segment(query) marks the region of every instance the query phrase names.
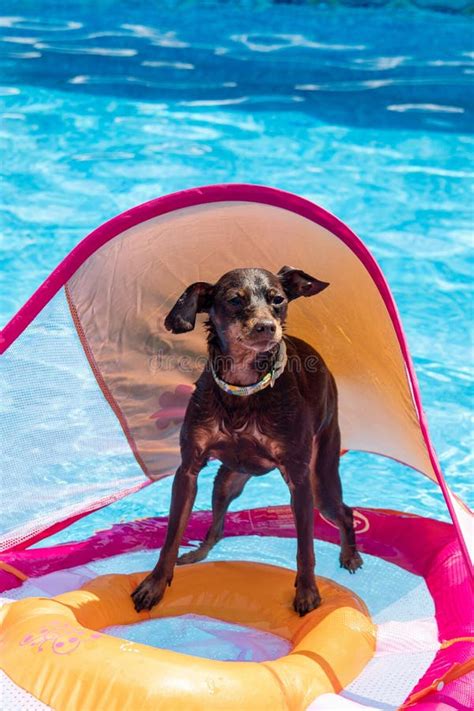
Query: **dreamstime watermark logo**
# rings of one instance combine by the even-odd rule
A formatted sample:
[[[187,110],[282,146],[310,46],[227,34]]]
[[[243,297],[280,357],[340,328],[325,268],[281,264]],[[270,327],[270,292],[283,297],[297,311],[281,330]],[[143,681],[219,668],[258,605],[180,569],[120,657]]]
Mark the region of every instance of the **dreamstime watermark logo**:
[[[164,372],[177,371],[184,374],[189,374],[204,370],[208,361],[207,355],[195,355],[168,353],[159,350],[158,352],[150,356],[148,360],[148,366],[151,373],[155,374],[161,371]]]
[[[207,355],[202,354],[198,355],[169,353],[162,350],[149,356],[148,367],[151,373],[156,374],[161,371],[167,372],[176,371],[185,374],[193,374],[204,370],[209,367],[209,360]],[[317,373],[321,368],[321,359],[315,354],[308,355],[303,358],[299,356],[290,354],[287,358],[285,370],[293,374],[310,373]],[[213,359],[213,366],[219,373],[234,369],[234,360],[231,356],[219,355]],[[267,358],[260,358],[256,357],[255,369],[265,374],[269,368],[269,362]]]

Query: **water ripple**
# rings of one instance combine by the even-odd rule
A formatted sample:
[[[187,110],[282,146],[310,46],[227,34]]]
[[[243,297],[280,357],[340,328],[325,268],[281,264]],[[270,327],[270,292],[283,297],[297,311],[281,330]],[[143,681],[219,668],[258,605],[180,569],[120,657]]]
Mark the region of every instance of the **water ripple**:
[[[191,70],[195,69],[194,64],[175,61],[168,61],[146,60],[141,62],[141,65],[144,66],[154,68],[171,68],[181,70]]]
[[[55,19],[48,18],[20,17],[13,17],[0,17],[0,27],[4,27],[29,30],[44,31],[42,30],[57,32],[77,30],[83,27],[82,22],[72,21],[62,21]]]
[[[41,52],[34,51],[30,51],[32,52],[14,52],[8,53],[9,58],[24,59],[35,59],[43,57]]]
[[[359,45],[345,44],[323,43],[310,40],[301,35],[295,34],[288,34],[272,33],[267,35],[259,34],[253,34],[231,35],[230,38],[234,42],[243,44],[248,49],[255,52],[272,52],[292,48],[303,48],[338,51],[349,51],[353,50],[360,51],[367,49],[365,45],[357,44]]]
[[[74,46],[68,45],[54,45],[43,42],[37,42],[34,46],[38,49],[67,54],[96,55],[115,57],[132,57],[138,54],[137,50],[129,48],[118,49],[103,47]]]
[[[14,87],[0,86],[0,96],[7,96],[18,95],[22,92],[21,91],[18,87]]]
[[[134,37],[143,38],[150,40],[152,44],[159,46],[173,48],[185,48],[189,46],[189,44],[178,39],[176,32],[172,31],[166,32],[161,32],[154,28],[148,27],[144,25],[122,24],[121,27],[126,30],[129,30]]]
[[[2,36],[1,41],[9,43],[25,44],[29,44],[33,45],[38,41],[38,37],[13,36]]]
[[[456,113],[454,114],[464,113],[464,109],[461,107],[449,106],[437,104],[423,104],[412,103],[408,104],[394,104],[387,106],[387,110],[399,112],[412,111],[426,111],[440,113]]]
[[[242,104],[249,101],[249,97],[241,97],[229,99],[205,100],[182,101],[178,103],[183,106],[194,106],[198,107],[213,106],[222,106]]]
[[[395,69],[407,63],[413,57],[403,56],[389,56],[391,57],[384,56],[369,58],[356,58],[352,61],[361,68],[371,71],[383,71]]]

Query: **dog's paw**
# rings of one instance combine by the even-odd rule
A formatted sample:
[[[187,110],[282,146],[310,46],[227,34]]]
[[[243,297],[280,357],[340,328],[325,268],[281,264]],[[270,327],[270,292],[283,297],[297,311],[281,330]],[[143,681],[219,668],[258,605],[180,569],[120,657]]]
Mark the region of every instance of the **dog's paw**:
[[[151,610],[163,597],[166,587],[171,581],[169,581],[163,577],[158,578],[152,574],[149,574],[137,587],[131,595],[135,609],[138,613],[144,610]]]
[[[351,551],[347,553],[341,552],[340,557],[340,567],[348,570],[352,575],[363,565],[363,561],[361,557],[357,551]]]
[[[320,606],[322,601],[319,592],[315,586],[305,586],[298,583],[293,605],[294,609],[301,617],[305,615]]]
[[[190,551],[181,555],[177,559],[177,565],[183,565],[192,564],[200,561],[201,559],[199,555],[199,547],[198,549]]]
[[[204,560],[207,556],[210,549],[206,546],[199,546],[198,548],[190,551],[179,556],[177,560],[177,564],[180,565],[192,564]]]

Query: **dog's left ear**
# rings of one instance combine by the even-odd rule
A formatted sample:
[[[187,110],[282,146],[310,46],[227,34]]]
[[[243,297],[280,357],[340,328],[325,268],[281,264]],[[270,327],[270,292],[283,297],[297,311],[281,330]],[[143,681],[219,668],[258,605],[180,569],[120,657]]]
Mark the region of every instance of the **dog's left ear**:
[[[288,266],[283,266],[278,273],[281,284],[289,301],[293,300],[300,297],[309,297],[319,293],[326,288],[330,283],[321,281],[305,272]]]
[[[167,330],[177,334],[184,333],[193,330],[197,313],[208,312],[212,304],[212,299],[213,285],[205,282],[196,282],[188,287],[179,298],[172,309],[166,317],[164,323]]]

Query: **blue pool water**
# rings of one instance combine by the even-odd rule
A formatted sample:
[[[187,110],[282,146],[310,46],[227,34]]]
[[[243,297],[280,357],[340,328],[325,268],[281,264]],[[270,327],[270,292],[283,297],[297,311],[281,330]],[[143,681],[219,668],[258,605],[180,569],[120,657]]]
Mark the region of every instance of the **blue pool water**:
[[[358,233],[376,256],[395,295],[411,348],[434,443],[450,486],[472,505],[472,363],[473,91],[474,57],[471,20],[467,16],[420,11],[408,6],[377,9],[260,3],[126,2],[72,0],[64,4],[5,0],[0,21],[1,121],[3,196],[0,215],[1,323],[5,323],[56,265],[83,236],[114,214],[154,197],[196,185],[223,182],[260,182],[298,193],[332,210]],[[347,503],[391,507],[446,519],[445,505],[435,486],[420,476],[417,480],[401,466],[367,454],[349,453],[341,465]],[[169,480],[78,522],[62,538],[79,538],[120,519],[168,513]],[[288,502],[288,492],[277,474],[251,482],[234,508]],[[209,508],[213,467],[203,474],[196,508]]]

